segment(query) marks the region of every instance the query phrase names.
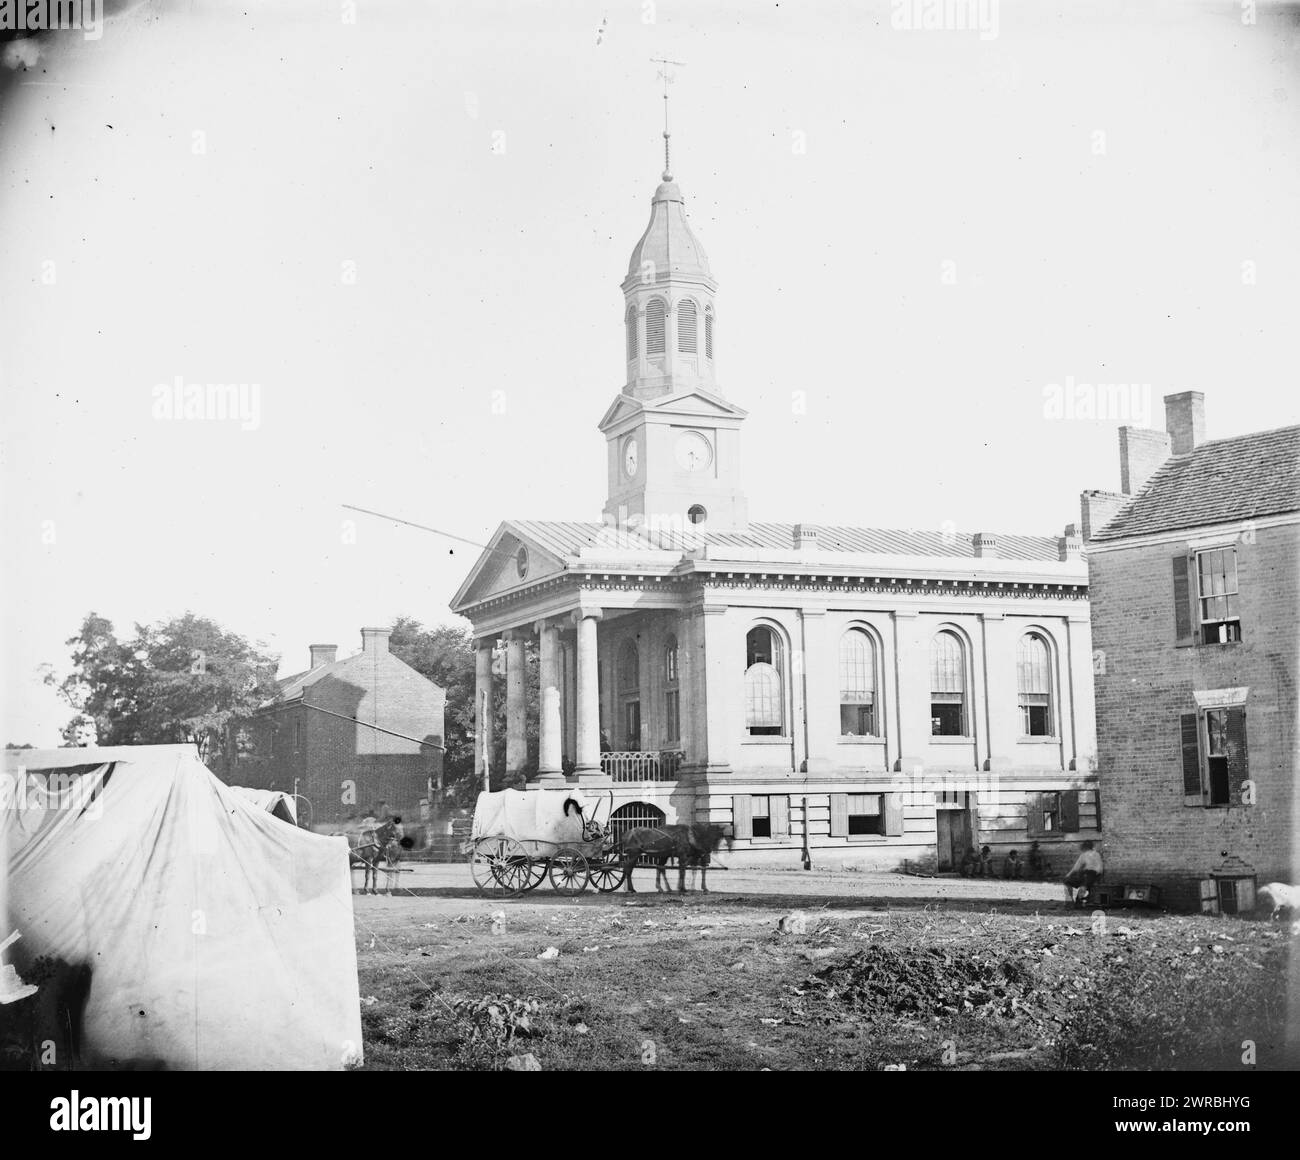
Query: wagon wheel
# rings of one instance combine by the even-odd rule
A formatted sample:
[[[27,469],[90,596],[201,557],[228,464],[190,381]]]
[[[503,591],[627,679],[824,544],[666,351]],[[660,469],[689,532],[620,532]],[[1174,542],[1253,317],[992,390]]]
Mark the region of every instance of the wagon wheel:
[[[552,886],[559,893],[576,896],[585,890],[589,880],[589,865],[585,856],[578,851],[564,850],[551,860],[549,867],[549,875]]]
[[[549,860],[545,858],[531,859],[528,866],[529,875],[527,883],[523,888],[524,892],[532,891],[546,879],[549,865]]]
[[[521,844],[510,837],[494,836],[482,838],[475,842],[468,858],[472,877],[479,891],[496,897],[515,898],[526,889],[531,873],[531,860]]]
[[[604,893],[616,891],[624,882],[627,873],[621,860],[613,850],[602,851],[598,859],[590,864],[590,879],[593,886],[600,892]]]

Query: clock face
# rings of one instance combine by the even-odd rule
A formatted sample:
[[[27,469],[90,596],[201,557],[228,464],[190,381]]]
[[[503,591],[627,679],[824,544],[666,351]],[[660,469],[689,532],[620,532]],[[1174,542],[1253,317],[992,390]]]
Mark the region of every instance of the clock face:
[[[683,470],[694,472],[703,471],[711,465],[713,456],[711,444],[706,436],[699,432],[689,431],[680,436],[675,445],[676,459]]]
[[[633,438],[627,441],[624,447],[624,470],[629,477],[633,477],[637,474],[638,460],[638,448],[636,440]]]

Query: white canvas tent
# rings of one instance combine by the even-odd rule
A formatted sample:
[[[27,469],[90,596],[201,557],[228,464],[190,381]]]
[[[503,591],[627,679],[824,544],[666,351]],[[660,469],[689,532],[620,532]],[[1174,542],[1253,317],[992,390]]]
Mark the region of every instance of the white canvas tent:
[[[133,747],[8,751],[0,778],[0,872],[8,868],[0,899],[7,893],[8,916],[0,913],[0,937],[17,928],[25,954],[89,964],[92,973],[83,1024],[82,1062],[94,1067],[153,1066],[187,1069],[332,1069],[361,1058],[361,1032],[347,841],[310,834],[285,824],[216,780],[189,746]]]
[[[296,800],[294,796],[283,791],[258,789],[240,786],[229,786],[230,791],[244,798],[256,806],[291,824],[297,824],[296,807]]]

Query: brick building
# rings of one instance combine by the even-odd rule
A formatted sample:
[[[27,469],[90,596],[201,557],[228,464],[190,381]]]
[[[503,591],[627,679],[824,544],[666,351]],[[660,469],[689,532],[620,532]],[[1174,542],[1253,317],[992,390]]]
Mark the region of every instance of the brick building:
[[[906,862],[950,869],[970,845],[990,844],[997,858],[1037,837],[1061,871],[1098,827],[1087,570],[1073,526],[1061,537],[751,522],[740,472],[744,410],[724,397],[717,376],[717,283],[685,215],[683,193],[667,172],[653,195],[649,223],[631,255],[617,319],[625,344],[624,384],[600,420],[608,484],[602,521],[509,520],[500,526],[450,605],[472,622],[478,652],[476,705],[490,704],[502,653],[507,697],[506,773],[526,768],[527,651],[539,652],[539,773],[529,788],[609,787],[619,820],[629,824],[709,820],[733,827],[736,864],[852,863],[887,868]],[[491,718],[479,721],[481,751],[491,752]]]
[[[1228,912],[1252,908],[1254,883],[1294,880],[1300,811],[1295,782],[1298,767],[1296,666],[1300,645],[1300,426],[1205,442],[1203,395],[1188,391],[1165,398],[1167,431],[1120,429],[1121,493],[1087,492],[1083,497],[1095,647],[1100,651],[1096,704],[1108,882],[1154,882],[1174,906]]]
[[[388,628],[362,628],[362,652],[339,660],[336,645],[311,645],[309,669],[279,680],[280,698],[264,707],[246,727],[247,755],[241,757],[231,780],[240,784],[297,793],[308,799],[312,829],[329,829],[347,818],[385,809],[418,823],[421,801],[428,798],[430,784],[440,781],[443,750],[445,691],[388,651]]]

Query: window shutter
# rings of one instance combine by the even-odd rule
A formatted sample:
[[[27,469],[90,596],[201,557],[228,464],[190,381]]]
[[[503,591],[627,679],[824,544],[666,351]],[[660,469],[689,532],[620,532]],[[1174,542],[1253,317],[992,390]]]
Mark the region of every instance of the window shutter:
[[[1069,790],[1061,793],[1060,800],[1060,810],[1061,828],[1063,832],[1078,832],[1080,827],[1079,810],[1079,792],[1075,790]]]
[[[1184,802],[1185,806],[1200,806],[1204,804],[1201,775],[1198,714],[1194,713],[1181,714],[1181,740]]]
[[[789,797],[785,795],[779,796],[771,796],[769,800],[771,836],[775,838],[789,836]]]
[[[888,793],[883,795],[884,833],[888,836],[902,835],[904,831],[904,816],[902,800],[902,795],[898,793]]]
[[[1043,808],[1041,795],[1037,793],[1026,794],[1026,833],[1030,838],[1040,836],[1045,832],[1043,826]]]
[[[848,836],[848,796],[844,794],[831,794],[830,799],[830,836]]]
[[[1186,647],[1195,643],[1190,582],[1191,563],[1188,556],[1185,552],[1174,556],[1172,560],[1176,647]]]
[[[733,800],[733,837],[740,839],[752,839],[752,802],[750,797],[746,795],[734,795]]]
[[[1101,795],[1099,786],[1094,791],[1095,825],[1095,829],[1100,832],[1102,829]]]
[[[1244,783],[1249,778],[1246,732],[1246,712],[1244,706],[1239,705],[1228,708],[1227,739],[1227,755],[1230,801],[1231,805],[1243,805],[1242,794]]]

